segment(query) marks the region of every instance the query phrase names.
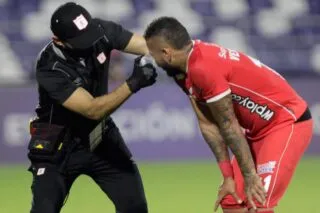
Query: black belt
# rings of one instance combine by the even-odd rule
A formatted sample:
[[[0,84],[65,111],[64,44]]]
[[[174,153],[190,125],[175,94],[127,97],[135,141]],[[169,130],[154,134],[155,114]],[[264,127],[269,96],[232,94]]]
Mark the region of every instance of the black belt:
[[[302,122],[308,120],[310,120],[312,117],[311,113],[308,107],[307,107],[303,114],[299,117],[300,118],[296,120],[295,123]]]

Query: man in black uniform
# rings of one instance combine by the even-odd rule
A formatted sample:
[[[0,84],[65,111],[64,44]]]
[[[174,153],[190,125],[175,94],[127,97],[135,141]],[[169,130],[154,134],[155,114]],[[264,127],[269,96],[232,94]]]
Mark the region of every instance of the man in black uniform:
[[[33,198],[31,213],[59,213],[71,187],[77,177],[82,174],[89,175],[100,187],[113,202],[117,213],[148,213],[147,206],[142,183],[138,169],[131,157],[130,152],[126,146],[118,130],[109,115],[113,112],[134,93],[140,89],[152,85],[155,81],[156,75],[154,67],[150,64],[140,64],[141,56],[135,60],[133,73],[128,80],[112,92],[107,94],[108,69],[110,56],[110,52],[114,49],[139,55],[147,54],[147,49],[144,38],[126,30],[116,23],[92,18],[84,8],[74,3],[66,3],[58,8],[51,17],[51,28],[54,35],[53,40],[40,53],[36,67],[36,76],[39,88],[39,105],[36,110],[37,118],[30,123],[30,129],[31,137],[28,156],[31,161],[30,170],[33,174],[32,192]]]

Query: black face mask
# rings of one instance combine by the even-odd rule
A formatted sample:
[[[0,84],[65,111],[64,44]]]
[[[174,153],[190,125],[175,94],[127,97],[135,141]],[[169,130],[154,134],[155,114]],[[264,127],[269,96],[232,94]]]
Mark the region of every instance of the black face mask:
[[[64,50],[65,52],[66,50],[67,54],[71,56],[71,57],[80,58],[85,58],[91,56],[93,53],[93,49],[94,51],[93,45],[92,47],[85,49],[81,49],[71,48],[65,47]]]
[[[102,37],[102,38],[98,40],[90,47],[86,49],[81,49],[65,47],[64,49],[67,53],[68,54],[73,57],[78,58],[84,58],[89,57],[95,52],[100,52],[105,50],[107,46],[107,39],[104,37]]]

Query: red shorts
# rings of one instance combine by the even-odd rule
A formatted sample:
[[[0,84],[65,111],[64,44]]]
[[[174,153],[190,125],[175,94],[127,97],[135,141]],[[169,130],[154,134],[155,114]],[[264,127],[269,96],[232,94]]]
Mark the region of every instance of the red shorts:
[[[299,122],[272,132],[262,139],[258,141],[249,141],[250,146],[253,157],[254,158],[258,174],[262,178],[267,195],[265,207],[256,201],[257,208],[272,208],[276,206],[284,194],[288,186],[300,159],[311,141],[313,125],[312,119],[307,121]],[[242,205],[238,205],[232,196],[226,196],[221,203],[222,208],[250,208],[245,198],[243,177],[237,162],[233,156],[232,163],[235,177],[234,178],[237,185],[237,192],[241,199],[245,201]]]

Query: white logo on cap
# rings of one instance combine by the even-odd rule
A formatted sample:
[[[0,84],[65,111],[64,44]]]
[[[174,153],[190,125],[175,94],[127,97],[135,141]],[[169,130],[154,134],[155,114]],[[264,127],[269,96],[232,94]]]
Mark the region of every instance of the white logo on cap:
[[[77,16],[76,19],[73,20],[74,23],[79,30],[82,30],[86,28],[88,24],[88,22],[86,18],[81,14],[82,15]]]
[[[101,65],[103,63],[106,61],[106,57],[104,53],[105,52],[101,52],[97,57],[97,59]]]

